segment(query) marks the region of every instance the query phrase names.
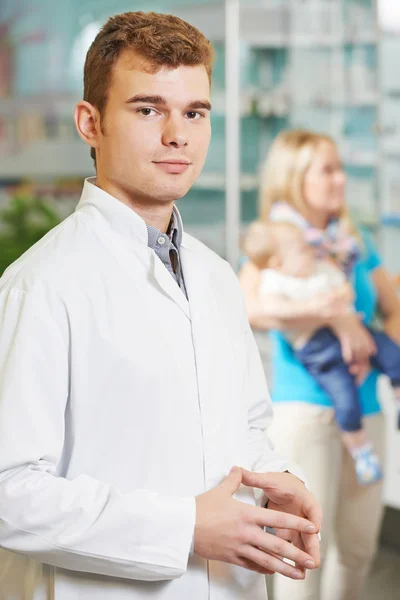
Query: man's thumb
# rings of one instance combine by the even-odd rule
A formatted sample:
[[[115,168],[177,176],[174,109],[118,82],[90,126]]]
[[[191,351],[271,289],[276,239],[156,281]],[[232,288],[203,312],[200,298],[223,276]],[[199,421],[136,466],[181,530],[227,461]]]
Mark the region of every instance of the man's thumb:
[[[242,471],[240,467],[234,466],[226,477],[221,484],[231,496],[237,491],[241,484],[242,480]]]

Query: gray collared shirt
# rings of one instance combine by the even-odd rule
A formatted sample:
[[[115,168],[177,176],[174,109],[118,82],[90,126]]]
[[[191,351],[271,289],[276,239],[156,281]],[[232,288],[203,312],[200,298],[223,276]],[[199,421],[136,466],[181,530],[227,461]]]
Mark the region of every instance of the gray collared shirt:
[[[182,290],[187,298],[187,295],[181,265],[179,252],[182,239],[182,229],[180,221],[173,212],[167,233],[163,233],[156,228],[146,224],[148,233],[148,247],[153,250]]]

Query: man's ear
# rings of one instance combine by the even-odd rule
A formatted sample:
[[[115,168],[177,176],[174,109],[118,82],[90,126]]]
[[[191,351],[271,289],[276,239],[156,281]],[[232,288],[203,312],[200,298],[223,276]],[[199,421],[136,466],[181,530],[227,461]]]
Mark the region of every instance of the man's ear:
[[[99,138],[101,134],[100,117],[98,110],[93,105],[86,101],[81,101],[75,106],[74,119],[76,128],[79,135],[84,142],[93,148],[97,148],[99,144]]]

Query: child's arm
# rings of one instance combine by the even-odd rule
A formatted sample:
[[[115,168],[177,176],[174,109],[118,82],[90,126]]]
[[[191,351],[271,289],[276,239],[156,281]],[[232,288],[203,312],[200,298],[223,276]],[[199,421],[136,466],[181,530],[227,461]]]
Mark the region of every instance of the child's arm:
[[[249,320],[252,327],[258,329],[269,329],[318,328],[329,324],[330,319],[345,312],[347,303],[343,290],[334,290],[314,295],[311,299],[303,300],[293,300],[281,294],[271,293],[260,295],[261,271],[253,263],[249,262],[244,265],[239,275],[239,279],[244,293]]]
[[[343,294],[343,298],[347,297],[349,303],[354,303],[354,291],[352,286],[349,281],[341,270],[333,260],[328,258],[319,261],[319,270],[322,272],[326,279],[326,285],[331,289],[341,290]]]
[[[353,305],[355,297],[354,291],[352,286],[347,280],[346,282],[337,288],[336,287],[336,292],[341,295],[342,299],[344,303],[349,305],[349,312],[353,312]]]

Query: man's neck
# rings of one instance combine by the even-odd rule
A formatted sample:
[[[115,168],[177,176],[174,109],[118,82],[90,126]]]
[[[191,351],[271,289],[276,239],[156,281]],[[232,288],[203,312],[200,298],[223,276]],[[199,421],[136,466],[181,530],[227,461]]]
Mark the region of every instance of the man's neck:
[[[174,201],[164,203],[158,202],[148,197],[134,197],[123,190],[115,186],[111,182],[96,178],[96,186],[108,193],[112,196],[126,205],[133,210],[144,220],[146,224],[151,226],[162,232],[166,233],[171,220],[172,213],[174,205]]]

